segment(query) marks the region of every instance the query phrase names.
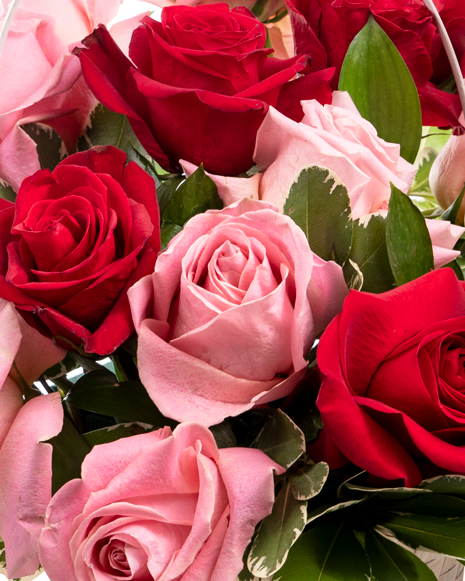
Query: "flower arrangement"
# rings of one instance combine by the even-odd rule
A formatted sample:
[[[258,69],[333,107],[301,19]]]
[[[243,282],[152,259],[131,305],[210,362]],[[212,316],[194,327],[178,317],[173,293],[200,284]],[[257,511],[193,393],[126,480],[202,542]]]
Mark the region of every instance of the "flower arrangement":
[[[465,6],[457,0],[310,0],[150,1],[163,7],[159,21],[146,14],[106,29],[120,7],[121,0],[9,0],[0,5],[0,78],[5,88],[0,99],[0,565],[10,580],[46,573],[51,581],[282,581],[319,580],[431,581],[446,578],[431,565],[431,553],[453,564],[454,580],[465,558],[465,252],[464,202]]]

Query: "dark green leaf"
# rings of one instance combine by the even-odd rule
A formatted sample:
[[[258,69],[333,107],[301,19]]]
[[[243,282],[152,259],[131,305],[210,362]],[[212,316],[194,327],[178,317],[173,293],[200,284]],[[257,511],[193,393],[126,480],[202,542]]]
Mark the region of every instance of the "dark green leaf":
[[[210,430],[213,434],[218,448],[236,447],[237,443],[236,438],[231,426],[229,419],[227,418],[221,423],[216,425],[210,426]]]
[[[348,258],[357,265],[363,276],[363,282],[362,291],[380,293],[392,289],[394,285],[394,278],[392,273],[386,246],[386,219],[380,215],[373,214],[354,221],[353,226],[352,244]],[[347,282],[356,275],[356,271],[348,260],[344,267],[344,272]]]
[[[86,374],[76,382],[66,396],[66,402],[78,408],[106,415],[120,418],[129,421],[146,423],[156,427],[162,427],[166,425],[173,426],[177,423],[163,416],[150,398],[147,392],[141,383],[133,381],[123,382],[118,382],[114,374],[104,368]]]
[[[160,210],[160,214],[162,217],[166,207],[169,202],[174,194],[176,190],[186,179],[182,176],[175,176],[170,178],[163,181],[159,187],[157,185],[157,196]]]
[[[100,444],[112,442],[125,437],[129,437],[140,434],[146,433],[152,430],[152,426],[138,422],[132,423],[118,424],[111,426],[98,429],[83,434],[83,437],[90,447]]]
[[[431,239],[424,219],[420,211],[413,203],[408,196],[393,187],[389,204],[389,210],[386,220],[386,242],[389,259],[395,282],[399,286],[415,279],[434,269],[434,263]]]
[[[255,577],[249,570],[247,565],[248,555],[249,555],[253,540],[253,537],[252,540],[249,544],[244,552],[243,557],[243,567],[242,571],[238,574],[238,580],[241,581],[255,581]]]
[[[206,175],[201,164],[194,173],[181,183],[171,196],[163,212],[163,222],[169,222],[182,226],[192,217],[197,214],[202,213],[209,209],[220,209],[224,206],[218,195],[217,187],[211,178]]]
[[[16,198],[16,193],[10,185],[6,184],[1,185],[1,181],[0,184],[0,198],[7,200],[11,202],[15,202]]]
[[[329,474],[329,465],[323,461],[316,464],[304,464],[292,477],[292,492],[296,499],[301,500],[307,500],[319,494]]]
[[[280,581],[308,581],[312,580],[325,581],[359,581],[370,578],[370,567],[364,550],[351,528],[343,520],[327,522],[301,535],[291,550],[288,559],[277,576]]]
[[[314,510],[308,514],[307,520],[307,524],[314,521],[323,516],[325,516],[341,510],[349,510],[357,505],[365,502],[367,500],[364,498],[359,498],[361,499],[350,500],[336,504],[322,506]]]
[[[363,484],[359,484],[360,480],[366,481],[366,471],[345,481],[339,488],[337,494],[341,498],[371,498],[375,497],[379,500],[399,500],[411,498],[420,494],[431,492],[420,487],[416,488],[396,487],[380,488],[382,487],[370,487]]]
[[[165,250],[172,238],[178,234],[182,230],[182,226],[168,222],[164,222],[161,229],[161,250]]]
[[[128,147],[128,142],[133,144],[136,147],[140,147],[138,140],[133,131],[126,116],[115,112],[111,111],[99,103],[90,116],[90,124],[85,133],[80,139],[78,146],[80,151],[86,150],[95,145],[110,145],[126,151]]]
[[[306,521],[306,502],[296,500],[291,490],[291,484],[288,480],[284,485],[277,496],[271,514],[264,519],[257,530],[248,558],[248,568],[257,577],[269,577],[282,567],[288,555],[289,550],[296,541],[305,527]]]
[[[449,263],[443,266],[442,268],[451,268],[455,273],[458,279],[462,281],[465,280],[464,272],[463,271],[457,260],[454,260]]]
[[[365,547],[372,570],[372,575],[373,581],[437,581],[436,577],[430,568],[411,552],[368,529],[366,532],[365,543]]]
[[[342,66],[339,83],[339,90],[348,91],[361,115],[375,126],[380,137],[387,141],[401,144],[401,155],[408,161],[413,163],[419,148],[422,129],[421,107],[416,86],[406,65],[396,47],[371,15],[368,22],[353,40],[347,52]]]
[[[85,457],[90,451],[90,447],[83,437],[77,430],[69,418],[65,414],[62,432],[47,442],[53,445],[52,466],[52,488],[53,494],[67,482],[73,479],[81,477],[81,466]]]
[[[431,492],[427,494],[422,494],[413,498],[389,503],[385,508],[391,512],[418,514],[431,517],[465,517],[465,499],[461,499],[451,495],[439,494]]]
[[[457,217],[462,204],[463,199],[465,191],[465,186],[459,195],[456,199],[442,215],[440,219],[449,221],[453,224],[457,223]]]
[[[136,163],[154,179],[157,190],[161,185],[162,183],[156,171],[155,166],[153,160],[149,159],[141,153],[135,148],[131,142],[128,142],[127,146],[125,151],[127,156],[127,161],[133,161]]]
[[[62,158],[63,143],[61,138],[54,130],[47,126],[37,123],[30,123],[22,126],[22,128],[27,134],[37,145],[37,151],[41,167],[40,168],[53,170]]]
[[[4,543],[2,539],[0,537],[0,569],[6,566],[5,549]]]
[[[302,454],[305,450],[305,438],[299,427],[283,412],[279,408],[265,425],[250,447],[260,449],[278,464],[286,468],[292,465]]]
[[[442,518],[416,514],[414,515],[390,515],[377,524],[376,530],[389,538],[391,531],[397,539],[415,549],[420,548],[424,551],[428,549],[454,557],[465,558],[465,517],[454,517]]]
[[[465,476],[461,475],[445,475],[436,477],[423,481],[419,487],[438,493],[448,494],[465,497]]]
[[[351,243],[352,231],[352,223],[349,197],[346,188],[335,174],[328,169],[317,166],[310,166],[302,171],[297,179],[292,185],[284,206],[284,213],[292,218],[303,230],[307,238],[312,251],[325,260],[329,260],[333,258],[340,264],[344,263],[348,255]]]
[[[421,151],[421,160],[414,180],[409,190],[409,194],[416,193],[420,194],[423,193],[431,193],[431,190],[429,182],[429,174],[433,163],[437,156],[437,151],[431,147],[427,147]]]

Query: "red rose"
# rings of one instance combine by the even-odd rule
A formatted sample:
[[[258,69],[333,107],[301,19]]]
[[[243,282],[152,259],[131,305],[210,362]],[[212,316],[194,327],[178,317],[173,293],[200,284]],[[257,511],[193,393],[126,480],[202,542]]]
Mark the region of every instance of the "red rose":
[[[352,291],[346,300],[342,311],[327,328],[318,346],[318,363],[324,377],[317,403],[326,431],[347,458],[370,473],[385,479],[405,479],[405,486],[416,486],[425,477],[440,473],[465,473],[465,284],[458,281],[452,270],[446,269],[432,272],[412,282],[380,295]]]
[[[131,285],[153,270],[156,254],[160,247],[159,235],[159,213],[154,182],[134,161],[125,165],[126,155],[114,147],[98,147],[72,156],[60,162],[53,172],[40,170],[22,182],[15,205],[0,199],[0,296],[13,302],[26,320],[45,334],[64,337],[86,350],[101,355],[111,353],[129,337],[133,328],[126,291]]]
[[[288,5],[295,32],[296,48],[299,53],[311,53],[313,71],[332,66],[336,67],[336,74],[333,80],[333,87],[337,88],[341,66],[350,43],[367,22],[370,13],[394,43],[407,64],[419,92],[424,125],[443,126],[458,126],[461,109],[459,96],[440,90],[438,86],[451,75],[451,70],[432,16],[421,0],[327,0],[289,0]],[[436,0],[435,3],[450,35],[459,60],[464,59],[465,49],[465,4],[459,0]]]
[[[303,72],[307,65],[307,56],[298,56],[285,60],[268,57],[273,49],[265,49],[266,29],[246,8],[240,7],[230,11],[227,3],[195,6],[174,6],[163,9],[161,23],[146,17],[133,34],[129,50],[133,63],[125,57],[103,25],[83,41],[88,48],[79,51],[84,77],[97,98],[110,109],[126,114],[136,134],[149,153],[167,170],[180,170],[179,159],[184,159],[197,165],[204,164],[206,170],[219,175],[236,175],[252,167],[256,133],[271,105],[293,119],[300,120],[303,115],[300,105],[301,98],[316,98],[325,104],[332,100],[328,82],[334,71],[326,70],[293,80],[296,74]]]

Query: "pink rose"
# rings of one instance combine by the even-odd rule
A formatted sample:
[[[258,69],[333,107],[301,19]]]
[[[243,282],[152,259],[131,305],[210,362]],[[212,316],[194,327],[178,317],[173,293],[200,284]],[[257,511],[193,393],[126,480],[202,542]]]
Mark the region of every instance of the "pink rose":
[[[82,78],[79,60],[69,51],[100,22],[106,22],[115,15],[122,0],[23,0],[10,26],[0,61],[0,77],[4,86],[9,88],[0,94],[0,179],[5,180],[17,190],[23,179],[40,169],[35,142],[21,129],[21,125],[33,122],[46,123],[61,135],[69,152],[73,152],[88,115],[97,102]]]
[[[61,429],[63,413],[59,393],[36,397],[24,404],[22,392],[15,380],[18,376],[11,368],[14,360],[25,382],[31,383],[46,369],[64,358],[65,352],[26,324],[17,314],[12,304],[0,299],[0,480],[1,484],[0,507],[0,536],[5,544],[8,575],[10,579],[34,573],[38,567],[37,541],[43,525],[45,510],[51,496],[51,445],[41,443],[58,434]]]
[[[139,335],[138,362],[141,381],[162,413],[179,421],[194,420],[206,425],[218,424],[227,416],[237,415],[259,404],[280,398],[290,393],[308,367],[305,358],[315,338],[340,310],[347,291],[340,266],[333,262],[326,262],[312,253],[303,232],[290,218],[279,213],[272,204],[244,199],[240,203],[219,211],[207,211],[192,218],[158,258],[153,275],[143,278],[128,291],[134,323]]]
[[[335,91],[331,105],[322,105],[314,100],[301,102],[305,115],[300,123],[294,122],[271,107],[258,132],[254,156],[254,160],[262,171],[251,178],[232,178],[208,174],[215,182],[223,202],[227,205],[247,196],[273,203],[282,211],[291,186],[303,169],[311,165],[318,165],[328,168],[337,175],[347,188],[350,199],[353,219],[361,218],[368,219],[372,213],[386,213],[391,192],[390,182],[407,194],[417,169],[400,156],[400,146],[380,139],[373,125],[359,114],[348,93]],[[432,240],[436,269],[457,258],[459,252],[452,249],[465,230],[446,221],[425,220]],[[191,174],[197,167],[182,160],[182,166],[187,176]]]
[[[184,423],[173,432],[168,428],[94,447],[84,460],[82,467],[82,478],[70,481],[55,494],[47,510],[46,525],[41,536],[39,549],[41,562],[51,581],[87,581],[94,578],[103,581],[127,579],[161,579],[183,581],[233,581],[242,568],[242,555],[258,522],[271,512],[274,499],[273,471],[281,474],[284,470],[259,450],[244,448],[229,448],[218,450],[212,434],[205,428],[195,423]]]

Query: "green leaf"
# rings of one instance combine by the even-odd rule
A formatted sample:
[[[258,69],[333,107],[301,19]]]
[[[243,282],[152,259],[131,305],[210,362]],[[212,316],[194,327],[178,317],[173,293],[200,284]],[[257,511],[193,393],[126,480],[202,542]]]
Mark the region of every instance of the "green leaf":
[[[121,438],[134,436],[135,435],[146,433],[152,430],[152,426],[138,422],[134,422],[132,423],[123,423],[91,431],[83,434],[83,437],[90,447],[101,444],[115,441]]]
[[[53,380],[55,378],[65,375],[70,372],[79,367],[79,363],[71,356],[67,353],[64,359],[50,368],[46,370],[43,374],[45,379]]]
[[[366,502],[366,498],[361,498],[359,499],[351,500],[332,505],[326,505],[318,508],[308,514],[307,520],[307,524],[314,521],[323,516],[328,515],[341,510],[349,510],[353,508],[357,505]]]
[[[160,210],[160,214],[162,217],[168,203],[174,194],[176,190],[186,179],[182,176],[175,176],[170,178],[163,181],[159,187],[157,185],[157,196]]]
[[[306,522],[306,502],[297,500],[292,493],[290,480],[284,484],[277,496],[273,508],[272,513],[263,520],[256,533],[248,558],[248,568],[256,577],[269,577],[282,567],[288,555],[290,549],[305,528]]]
[[[0,537],[0,568],[4,567],[6,566],[5,547],[3,540]]]
[[[138,140],[133,131],[126,116],[109,110],[100,103],[91,114],[89,127],[87,128],[85,134],[79,139],[78,148],[81,152],[93,146],[100,145],[110,145],[124,150],[128,150],[128,142],[133,144],[136,147],[140,147]]]
[[[411,552],[368,529],[365,538],[365,547],[372,570],[372,578],[376,581],[437,581],[436,577],[430,568]]]
[[[325,260],[335,259],[341,266],[348,256],[351,243],[352,231],[352,225],[350,201],[346,188],[336,174],[329,169],[317,166],[311,166],[303,170],[291,187],[284,206],[284,214],[290,216],[305,233],[312,251]]]
[[[37,123],[30,123],[22,126],[22,128],[27,134],[37,145],[37,152],[42,170],[48,168],[52,171],[61,160],[64,146],[61,137],[51,128],[45,125]]]
[[[192,217],[197,214],[202,213],[209,209],[220,209],[224,206],[218,195],[217,187],[211,178],[205,174],[202,164],[196,171],[184,181],[179,186],[172,194],[163,212],[163,222],[168,222],[182,226]]]
[[[221,423],[216,425],[210,426],[210,430],[213,434],[218,448],[237,447],[236,437],[232,429],[231,424],[228,417]]]
[[[465,497],[465,476],[461,475],[444,475],[425,480],[419,486],[419,488],[423,488],[437,493],[448,494]]]
[[[307,464],[302,466],[292,477],[292,492],[296,499],[301,500],[308,500],[320,493],[329,474],[329,465],[323,461],[316,464]]]
[[[363,276],[363,282],[362,291],[380,293],[392,289],[394,285],[394,278],[392,273],[386,246],[386,219],[380,215],[373,214],[354,221],[353,226],[352,244],[348,259],[357,265]],[[344,274],[347,282],[356,275],[356,271],[348,260],[344,267]]]
[[[127,157],[127,161],[133,161],[136,163],[154,179],[157,189],[161,187],[162,183],[156,171],[155,163],[151,158],[144,155],[134,147],[132,143],[128,142],[125,150]]]
[[[345,498],[372,498],[376,497],[377,500],[397,500],[408,499],[418,495],[431,492],[420,487],[416,488],[398,487],[390,487],[386,488],[365,486],[357,483],[361,476],[366,481],[366,473],[364,472],[345,481],[339,488],[337,493],[338,497]]]
[[[418,193],[431,193],[431,190],[429,182],[429,176],[432,165],[438,154],[436,150],[430,147],[426,147],[418,154],[421,156],[419,166],[413,182],[409,190],[409,194]]]
[[[422,494],[413,498],[403,500],[399,499],[399,502],[392,502],[385,506],[384,508],[391,512],[418,514],[431,517],[465,517],[465,499],[461,499],[454,496],[434,493],[430,492],[429,494]]]
[[[390,539],[390,531],[399,540],[412,548],[426,550],[430,549],[436,552],[459,558],[465,558],[465,517],[453,517],[443,518],[424,515],[392,515],[385,518],[376,526],[376,530]]]
[[[359,581],[370,578],[370,567],[364,550],[351,528],[343,521],[329,521],[301,535],[293,547],[285,564],[275,577],[275,581]]]
[[[250,447],[257,448],[261,450],[277,463],[287,469],[290,466],[300,457],[305,450],[305,439],[303,433],[297,425],[283,412],[278,408],[273,416],[264,426]]]
[[[420,277],[434,268],[432,245],[425,220],[420,211],[413,203],[408,196],[393,187],[389,205],[389,209],[386,221],[386,242],[389,259],[395,282],[399,286]]]
[[[81,477],[81,466],[85,457],[90,451],[90,447],[83,437],[77,430],[69,418],[65,414],[62,431],[56,436],[47,441],[53,446],[52,465],[52,490],[53,494],[67,482],[73,479]]]
[[[451,268],[455,273],[458,279],[462,281],[465,280],[464,272],[463,271],[458,261],[454,260],[440,268]]]
[[[134,381],[118,382],[116,376],[107,369],[103,368],[86,374],[78,380],[66,395],[65,401],[78,408],[101,414],[120,418],[129,421],[146,423],[156,427],[162,427],[166,425],[174,426],[178,423],[163,416],[153,402],[142,384]]]
[[[161,250],[165,250],[172,238],[178,234],[182,230],[182,226],[168,222],[164,222],[161,231]]]
[[[352,41],[347,52],[342,66],[338,90],[348,91],[361,115],[372,123],[377,130],[379,137],[389,142],[401,144],[401,155],[412,164],[419,149],[422,130],[421,108],[417,90],[411,75],[396,47],[371,15],[368,22]]]
[[[7,200],[14,203],[16,199],[16,193],[11,186],[5,183],[0,181],[0,198]]]
[[[445,220],[449,221],[453,224],[457,224],[457,217],[461,207],[465,191],[465,186],[459,195],[456,199],[444,212],[441,217],[441,220]]]

